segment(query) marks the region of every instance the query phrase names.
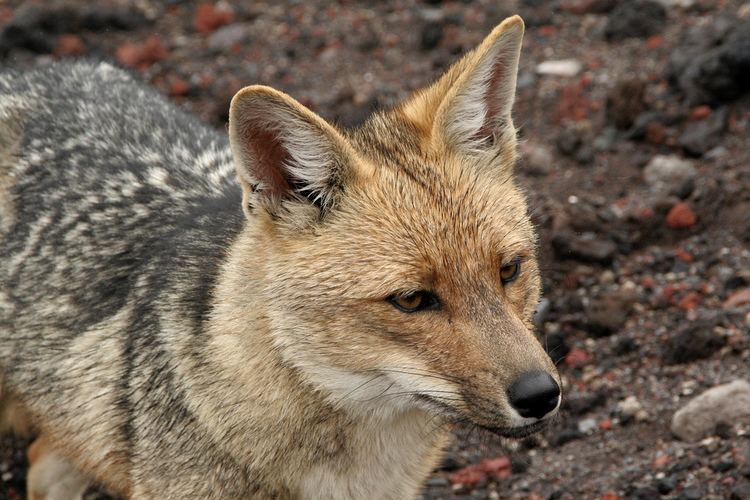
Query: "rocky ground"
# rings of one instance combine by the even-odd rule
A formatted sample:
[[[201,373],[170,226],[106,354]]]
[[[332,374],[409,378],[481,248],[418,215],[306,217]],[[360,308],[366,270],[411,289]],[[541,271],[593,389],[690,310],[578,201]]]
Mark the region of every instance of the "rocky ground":
[[[519,0],[342,2],[338,5],[320,0],[279,2],[203,3],[176,0],[123,2],[67,0],[0,3],[0,65],[26,67],[48,60],[79,56],[110,59],[137,72],[182,106],[219,128],[225,127],[229,99],[243,84],[264,83],[284,90],[325,117],[344,126],[357,126],[372,109],[391,105],[434,78],[508,14],[520,13],[527,23],[515,115],[523,142],[519,176],[527,189],[540,232],[545,295],[537,316],[540,333],[563,376],[566,394],[562,414],[546,433],[519,443],[509,443],[473,428],[456,428],[457,441],[424,487],[423,498],[634,499],[750,498],[750,386],[740,380],[750,380],[750,2],[742,0]],[[0,440],[0,498],[22,498],[25,460],[21,441]]]

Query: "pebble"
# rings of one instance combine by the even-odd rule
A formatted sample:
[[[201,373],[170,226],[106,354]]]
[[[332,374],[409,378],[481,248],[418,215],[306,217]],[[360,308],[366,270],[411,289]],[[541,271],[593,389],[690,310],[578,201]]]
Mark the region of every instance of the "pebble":
[[[689,122],[684,131],[677,141],[687,155],[698,157],[702,156],[717,146],[721,140],[726,129],[728,114],[728,109],[724,107],[710,114],[707,118],[702,120]]]
[[[582,69],[582,65],[581,62],[575,59],[565,59],[563,60],[550,60],[539,63],[536,68],[537,74],[542,75],[566,77],[572,77],[578,75]]]
[[[519,147],[523,164],[519,167],[525,172],[534,176],[544,176],[549,174],[552,170],[555,164],[556,160],[549,148],[541,144],[530,141],[522,141]]]
[[[744,482],[744,481],[737,484],[732,488],[730,496],[730,500],[745,500],[750,499],[750,482]]]
[[[671,430],[674,435],[685,441],[695,442],[713,432],[718,422],[723,421],[744,424],[750,424],[750,382],[738,379],[730,383],[717,386],[710,389],[693,399],[686,405],[677,411],[672,418]]]
[[[666,20],[666,11],[663,6],[653,0],[631,0],[619,3],[617,7],[610,12],[605,29],[605,37],[611,41],[634,37],[645,38],[660,32]]]
[[[228,50],[237,45],[247,43],[250,38],[249,33],[250,32],[249,25],[240,23],[235,23],[219,28],[208,37],[208,44],[212,49],[223,50]]]
[[[420,49],[424,51],[429,51],[437,47],[443,37],[443,24],[440,22],[428,22],[423,25],[420,36]]]
[[[692,161],[680,157],[675,155],[655,155],[648,163],[643,171],[643,177],[650,190],[656,193],[667,194],[675,194],[687,183],[696,179],[698,172]]]
[[[647,420],[649,416],[638,399],[634,396],[631,395],[617,404],[616,410],[623,422],[632,420],[639,422]]]
[[[723,308],[728,310],[741,307],[750,304],[750,288],[743,288],[732,293],[726,300],[723,304]]]
[[[666,341],[663,349],[662,356],[663,360],[669,364],[682,364],[710,357],[722,347],[726,344],[726,338],[713,332],[714,323],[710,321],[696,321],[683,327]]]
[[[561,231],[553,236],[551,243],[557,257],[561,259],[571,259],[583,262],[591,262],[606,265],[611,263],[617,251],[617,246],[610,240],[601,238],[591,233],[585,233],[578,235],[568,231]]]
[[[583,434],[587,434],[597,428],[597,423],[595,419],[591,418],[587,418],[582,420],[578,422],[577,427],[579,431]]]
[[[633,299],[630,294],[611,293],[597,298],[591,301],[587,308],[584,323],[587,333],[593,337],[603,337],[611,335],[617,332],[624,326],[632,307]]]
[[[695,225],[697,221],[697,217],[688,203],[684,202],[678,202],[670,209],[666,217],[667,226],[673,229],[686,229]]]

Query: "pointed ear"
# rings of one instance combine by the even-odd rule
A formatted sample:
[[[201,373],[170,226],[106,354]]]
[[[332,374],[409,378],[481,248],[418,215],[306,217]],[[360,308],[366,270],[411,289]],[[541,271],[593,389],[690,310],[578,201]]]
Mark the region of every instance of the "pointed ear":
[[[353,159],[353,155],[345,138],[335,129],[321,118],[286,94],[264,86],[249,86],[239,91],[232,99],[229,116],[229,135],[239,180],[243,190],[243,209],[249,217],[252,208],[260,206],[275,214],[290,203],[302,203],[315,208],[321,213],[333,206],[345,174]]]
[[[505,20],[492,31],[477,48],[462,58],[437,82],[405,105],[404,112],[418,123],[419,128],[430,134],[430,144],[442,146],[467,154],[473,155],[493,150],[499,145],[515,144],[516,138],[511,116],[511,112],[514,100],[519,60],[524,28],[523,20],[517,15]]]

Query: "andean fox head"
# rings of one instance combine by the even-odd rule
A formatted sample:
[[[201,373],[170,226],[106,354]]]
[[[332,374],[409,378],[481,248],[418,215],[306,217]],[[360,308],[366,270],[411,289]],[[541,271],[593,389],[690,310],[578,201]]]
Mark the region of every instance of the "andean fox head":
[[[263,284],[259,291],[274,341],[287,362],[297,368],[335,404],[376,414],[392,414],[417,408],[474,423],[505,435],[523,435],[540,427],[544,420],[555,413],[560,401],[559,375],[533,332],[532,319],[540,294],[540,278],[535,252],[536,239],[523,195],[514,183],[513,169],[516,158],[516,131],[510,118],[524,24],[518,16],[504,20],[481,44],[452,67],[441,79],[389,112],[378,113],[354,131],[340,131],[285,94],[264,86],[250,86],[238,92],[231,104],[229,131],[250,230],[262,259]]]

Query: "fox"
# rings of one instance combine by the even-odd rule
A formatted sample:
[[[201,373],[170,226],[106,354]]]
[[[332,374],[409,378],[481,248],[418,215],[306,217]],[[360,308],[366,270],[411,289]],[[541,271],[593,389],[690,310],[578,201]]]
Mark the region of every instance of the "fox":
[[[375,112],[362,125],[346,130],[331,124],[283,92],[255,84],[241,89],[231,100],[227,134],[203,125],[127,72],[103,61],[55,62],[22,72],[4,70],[0,77],[0,419],[9,430],[30,432],[36,439],[29,449],[28,496],[32,499],[75,499],[93,483],[125,499],[218,498],[413,499],[439,461],[456,423],[467,423],[513,439],[541,431],[558,412],[562,396],[560,376],[534,330],[533,317],[541,292],[536,235],[524,194],[514,178],[517,138],[512,112],[524,26],[518,15],[505,20],[434,82],[394,107]]]

